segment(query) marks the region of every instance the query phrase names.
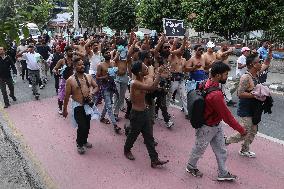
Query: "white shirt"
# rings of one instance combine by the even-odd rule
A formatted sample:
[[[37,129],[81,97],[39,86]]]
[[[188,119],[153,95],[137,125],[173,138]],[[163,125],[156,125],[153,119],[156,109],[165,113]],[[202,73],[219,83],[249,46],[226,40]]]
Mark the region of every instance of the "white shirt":
[[[22,56],[25,61],[26,59],[27,67],[28,69],[33,70],[40,70],[39,57],[41,56],[37,53],[33,53],[27,52],[29,53],[23,53],[23,56]]]
[[[27,46],[26,46],[21,45],[17,47],[17,53],[20,53],[26,50],[27,48]],[[23,60],[22,56],[17,59],[19,61]]]
[[[98,54],[93,53],[93,56],[89,59],[90,63],[90,67],[89,74],[96,74],[97,68],[97,66],[99,63],[104,61],[102,56],[100,52],[96,53]]]
[[[241,69],[238,68],[238,64],[246,65],[246,57],[243,55],[242,55],[238,58],[237,62],[236,71],[236,76],[240,78],[245,72],[246,74],[247,68],[248,67],[245,67]]]

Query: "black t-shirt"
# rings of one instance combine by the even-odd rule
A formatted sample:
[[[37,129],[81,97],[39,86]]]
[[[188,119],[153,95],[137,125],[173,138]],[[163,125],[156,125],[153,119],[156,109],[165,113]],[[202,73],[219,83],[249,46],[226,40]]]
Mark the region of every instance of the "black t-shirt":
[[[11,69],[12,69],[14,74],[16,74],[17,73],[14,63],[11,58],[12,57],[6,56],[3,60],[1,56],[0,59],[0,78],[7,79],[11,78]]]
[[[50,67],[54,68],[59,60],[64,58],[64,54],[62,53],[54,53],[53,56],[52,62],[50,66]]]
[[[37,47],[36,45],[36,49],[38,53],[42,56],[44,60],[47,60],[49,57],[49,53],[51,50],[49,46],[42,45],[38,45]]]

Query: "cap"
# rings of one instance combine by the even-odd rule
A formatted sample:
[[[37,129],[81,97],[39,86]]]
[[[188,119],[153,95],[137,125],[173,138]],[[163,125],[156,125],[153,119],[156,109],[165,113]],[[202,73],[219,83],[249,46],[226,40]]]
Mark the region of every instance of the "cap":
[[[246,51],[250,51],[250,48],[247,47],[243,47],[241,50],[242,53]]]
[[[209,41],[206,46],[208,48],[214,48],[215,46],[214,42],[210,41]]]

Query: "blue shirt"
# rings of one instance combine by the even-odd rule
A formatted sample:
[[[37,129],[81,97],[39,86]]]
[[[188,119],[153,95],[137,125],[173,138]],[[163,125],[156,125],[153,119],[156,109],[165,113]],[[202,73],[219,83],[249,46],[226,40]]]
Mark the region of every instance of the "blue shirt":
[[[265,60],[268,56],[268,49],[262,46],[263,47],[260,47],[257,51],[259,55],[259,57],[261,60]]]

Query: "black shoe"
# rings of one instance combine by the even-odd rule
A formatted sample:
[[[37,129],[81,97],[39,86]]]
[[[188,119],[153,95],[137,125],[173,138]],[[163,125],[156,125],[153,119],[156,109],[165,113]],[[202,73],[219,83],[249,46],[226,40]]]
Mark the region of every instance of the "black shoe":
[[[14,100],[12,101],[17,101],[17,98],[14,96],[8,95]]]
[[[163,161],[162,161],[158,159],[154,161],[151,161],[151,166],[152,168],[156,168],[158,166],[164,165],[165,164],[169,162],[169,160]]]
[[[11,104],[5,104],[4,108],[8,108],[10,105]]]
[[[115,133],[118,134],[120,133],[121,128],[116,125],[115,124],[114,129]]]
[[[38,100],[39,100],[39,98],[40,94],[38,93],[35,94],[35,99]]]
[[[131,151],[125,151],[124,154],[127,159],[131,160],[135,160],[135,158],[132,153]]]
[[[130,124],[128,123],[129,124],[125,123],[124,128],[125,134],[127,137],[130,131]]]

